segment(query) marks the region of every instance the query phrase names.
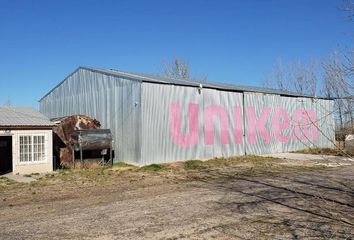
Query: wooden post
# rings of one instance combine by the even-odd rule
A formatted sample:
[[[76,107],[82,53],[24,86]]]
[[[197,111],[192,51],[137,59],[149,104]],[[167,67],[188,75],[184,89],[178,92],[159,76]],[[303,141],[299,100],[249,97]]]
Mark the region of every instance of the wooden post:
[[[80,156],[81,166],[82,164],[81,168],[85,167],[84,166],[83,159],[83,153],[82,148],[80,143],[79,149],[80,147]]]
[[[75,170],[75,151],[73,146],[71,146],[72,150],[72,163],[73,161],[72,165],[73,163],[73,167]]]
[[[112,152],[113,154],[112,148],[112,144],[111,142],[110,151],[110,156],[111,166],[113,166],[113,159]]]

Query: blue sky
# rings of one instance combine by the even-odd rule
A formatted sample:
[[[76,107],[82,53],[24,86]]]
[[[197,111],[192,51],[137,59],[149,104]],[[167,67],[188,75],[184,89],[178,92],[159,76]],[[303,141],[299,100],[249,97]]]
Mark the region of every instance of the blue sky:
[[[223,0],[188,0],[170,1],[166,0],[94,1],[90,0],[82,1],[34,1],[0,0],[0,104],[6,103],[9,98],[13,105],[28,105],[38,108],[38,100],[78,66],[89,66],[113,68],[128,71],[148,73],[162,73],[162,62],[168,60],[178,57],[190,63],[193,76],[198,78],[207,75],[209,80],[246,85],[254,85],[261,86],[264,78],[271,70],[276,60],[280,58],[286,62],[297,60],[305,62],[311,59],[323,60],[333,49],[353,46],[352,26],[345,13],[339,10],[342,4],[342,0],[255,0],[251,1]]]

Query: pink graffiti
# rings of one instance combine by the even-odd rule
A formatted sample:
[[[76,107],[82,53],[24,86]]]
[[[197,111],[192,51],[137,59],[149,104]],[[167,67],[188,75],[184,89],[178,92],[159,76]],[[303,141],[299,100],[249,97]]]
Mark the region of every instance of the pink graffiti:
[[[258,119],[256,117],[255,108],[251,106],[247,108],[248,126],[248,141],[251,145],[256,143],[256,132],[260,132],[259,133],[261,137],[266,143],[270,143],[271,141],[271,137],[266,127],[266,125],[267,119],[271,110],[269,107],[264,107],[262,110]]]
[[[237,106],[233,108],[233,126],[230,130],[230,115],[226,108],[220,105],[211,105],[204,107],[203,122],[199,118],[199,105],[194,103],[188,104],[188,117],[186,125],[188,125],[188,133],[182,130],[182,121],[183,111],[180,104],[176,103],[172,103],[170,107],[170,132],[171,138],[176,145],[181,146],[191,146],[199,144],[200,135],[200,131],[204,131],[204,145],[213,145],[215,142],[215,135],[219,132],[221,144],[226,145],[231,143],[230,133],[233,131],[234,144],[242,144],[244,137],[243,123],[244,119],[241,107]],[[317,119],[316,112],[312,110],[302,109],[295,110],[292,118],[286,110],[282,108],[276,108],[272,114],[271,108],[266,106],[257,114],[255,107],[249,105],[246,109],[247,141],[250,144],[257,144],[257,138],[265,143],[270,143],[275,140],[284,143],[288,142],[292,137],[296,141],[309,140],[318,141]]]
[[[229,119],[227,111],[221,106],[218,106],[212,105],[207,107],[206,107],[204,111],[204,117],[205,121],[204,125],[205,137],[205,144],[208,145],[213,145],[214,143],[214,135],[215,131],[213,121],[213,119],[217,117],[220,121],[220,129],[221,143],[224,144],[229,144],[230,140],[229,131]]]
[[[285,130],[289,129],[290,125],[290,119],[285,109],[281,108],[279,108],[275,110],[272,120],[273,131],[275,138],[279,141],[283,143],[287,142],[290,140],[290,136],[289,134],[285,135],[282,134],[282,131]],[[281,118],[281,123],[280,121]]]
[[[235,128],[234,133],[235,143],[238,144],[242,144],[243,140],[243,124],[242,111],[241,107],[234,107],[234,122]]]
[[[294,120],[295,124],[294,127],[294,139],[297,140],[307,140],[311,139],[317,142],[318,138],[317,117],[315,112],[312,110],[308,110],[301,108],[302,109],[297,109],[294,113]],[[312,138],[310,135],[310,128],[312,131]]]
[[[170,132],[172,138],[175,144],[179,146],[189,146],[193,145],[198,144],[199,138],[198,126],[199,120],[199,105],[197,104],[190,103],[188,109],[188,119],[189,133],[185,135],[182,131],[182,117],[181,108],[180,104],[176,103],[172,103],[170,110],[170,119],[171,123]]]

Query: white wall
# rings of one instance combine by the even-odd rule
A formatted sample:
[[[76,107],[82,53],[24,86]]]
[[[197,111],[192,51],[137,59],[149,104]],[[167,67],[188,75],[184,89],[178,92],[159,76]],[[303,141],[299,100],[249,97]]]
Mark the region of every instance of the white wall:
[[[16,174],[23,174],[40,173],[44,173],[53,171],[53,167],[52,136],[52,130],[12,130],[6,133],[3,131],[0,132],[0,136],[12,136],[12,151],[13,173]],[[19,154],[20,148],[19,140],[21,135],[31,136],[36,135],[41,135],[45,137],[45,160],[40,162],[25,162],[27,163],[20,162],[20,158]]]

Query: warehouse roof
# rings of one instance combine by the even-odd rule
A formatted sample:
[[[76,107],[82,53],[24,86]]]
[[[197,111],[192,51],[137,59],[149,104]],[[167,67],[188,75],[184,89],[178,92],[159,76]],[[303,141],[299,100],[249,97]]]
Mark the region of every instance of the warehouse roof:
[[[112,76],[119,77],[142,82],[148,82],[152,83],[165,84],[185,86],[191,86],[207,88],[221,90],[240,92],[256,92],[268,94],[275,94],[285,96],[301,97],[305,97],[314,98],[315,96],[304,95],[304,94],[287,91],[268,88],[259,87],[251,86],[246,86],[231,84],[207,81],[203,81],[194,79],[189,80],[172,78],[163,77],[156,75],[143,74],[139,73],[134,73],[123,71],[111,69],[88,67],[80,67],[77,69],[65,79],[50,91],[46,95],[40,99],[40,101],[48,95],[69,77],[80,69],[84,69],[90,71]]]
[[[2,128],[6,127],[10,128],[14,127],[18,128],[25,127],[50,127],[54,125],[47,117],[42,114],[31,107],[6,106],[0,106],[0,127]]]

